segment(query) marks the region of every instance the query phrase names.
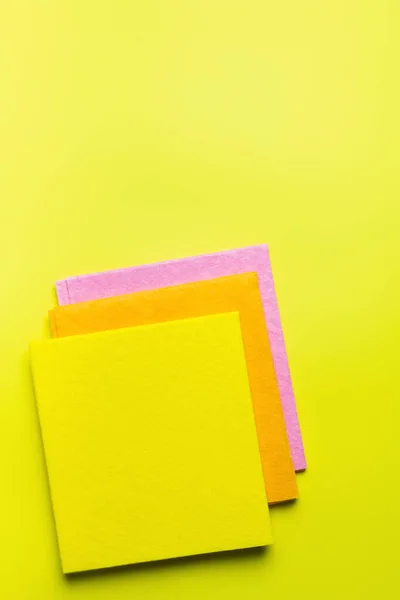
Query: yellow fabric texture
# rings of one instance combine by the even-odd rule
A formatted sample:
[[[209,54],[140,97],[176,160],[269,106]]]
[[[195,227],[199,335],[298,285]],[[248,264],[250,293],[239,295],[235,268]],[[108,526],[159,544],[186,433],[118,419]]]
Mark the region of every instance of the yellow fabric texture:
[[[298,498],[298,489],[286,433],[284,420],[258,285],[258,279],[256,273],[247,273],[204,281],[59,307],[49,312],[52,335],[58,337],[87,333],[104,330],[200,316],[216,313],[235,311],[239,312],[251,391],[268,502],[271,504]]]
[[[209,552],[265,545],[271,543],[271,532],[238,313],[224,314],[31,343],[31,353],[35,389],[63,570],[65,573]]]

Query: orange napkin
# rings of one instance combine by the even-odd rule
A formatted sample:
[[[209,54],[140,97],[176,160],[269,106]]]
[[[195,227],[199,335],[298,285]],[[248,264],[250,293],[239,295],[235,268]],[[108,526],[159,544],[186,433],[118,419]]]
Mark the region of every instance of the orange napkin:
[[[246,273],[204,281],[57,307],[49,312],[52,337],[61,337],[183,319],[235,311],[239,312],[244,347],[263,472],[267,497],[270,504],[298,498],[298,490],[286,430],[258,284],[256,273]]]

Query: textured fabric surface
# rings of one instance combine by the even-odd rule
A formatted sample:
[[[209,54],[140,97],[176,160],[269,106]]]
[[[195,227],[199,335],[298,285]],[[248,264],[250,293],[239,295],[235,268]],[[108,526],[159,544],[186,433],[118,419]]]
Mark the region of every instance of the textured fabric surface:
[[[271,542],[269,518],[238,313],[218,315],[32,343],[31,350],[35,389],[63,570],[72,572],[202,553],[265,545]]]
[[[89,302],[58,307],[49,313],[53,337],[59,337],[199,316],[216,313],[239,311],[253,405],[267,495],[270,504],[298,498],[298,490],[290,453],[271,351],[264,319],[256,273],[248,273],[187,284],[102,299]]]
[[[195,281],[254,271],[258,273],[260,289],[271,347],[293,462],[296,471],[306,469],[306,462],[285,345],[267,245],[259,245],[245,248],[134,267],[68,278],[56,283],[57,296],[60,305],[80,302],[172,285],[177,285]]]

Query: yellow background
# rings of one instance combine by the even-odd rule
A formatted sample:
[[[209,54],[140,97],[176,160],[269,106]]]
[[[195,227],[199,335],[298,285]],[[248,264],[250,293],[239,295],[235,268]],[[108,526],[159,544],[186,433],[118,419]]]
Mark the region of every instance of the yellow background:
[[[398,597],[399,483],[399,279],[400,271],[399,214],[399,2],[395,0],[185,0],[148,1],[14,0],[0,5],[0,176],[2,311],[0,389],[1,464],[0,529],[1,597],[19,600],[203,599],[376,598]],[[66,580],[60,572],[27,356],[28,341],[47,334],[46,311],[54,303],[53,280],[70,275],[262,242],[269,243],[309,468],[299,479],[301,499],[294,505],[271,510],[275,545],[266,555],[222,556],[144,567]]]

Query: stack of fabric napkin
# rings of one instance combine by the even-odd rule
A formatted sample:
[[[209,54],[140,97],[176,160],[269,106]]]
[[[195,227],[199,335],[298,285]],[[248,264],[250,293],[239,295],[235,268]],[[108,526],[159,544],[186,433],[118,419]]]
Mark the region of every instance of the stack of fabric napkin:
[[[49,312],[52,339],[30,344],[35,390],[63,572],[67,573],[212,552],[263,546],[272,542],[268,505],[298,498],[295,471],[304,470],[306,465],[267,246],[260,246],[64,279],[56,283],[59,306]]]

